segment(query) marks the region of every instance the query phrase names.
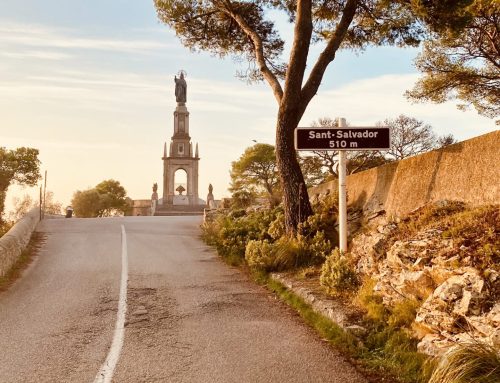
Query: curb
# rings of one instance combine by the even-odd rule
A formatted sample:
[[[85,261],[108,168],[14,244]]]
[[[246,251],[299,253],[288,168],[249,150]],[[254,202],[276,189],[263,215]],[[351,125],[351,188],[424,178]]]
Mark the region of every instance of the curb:
[[[270,278],[274,281],[279,283],[298,296],[311,306],[314,312],[327,318],[336,324],[344,330],[349,332],[358,337],[367,331],[364,328],[355,323],[351,318],[355,313],[355,311],[342,303],[333,299],[325,298],[307,288],[299,286],[296,281],[291,279],[280,273],[271,273]]]

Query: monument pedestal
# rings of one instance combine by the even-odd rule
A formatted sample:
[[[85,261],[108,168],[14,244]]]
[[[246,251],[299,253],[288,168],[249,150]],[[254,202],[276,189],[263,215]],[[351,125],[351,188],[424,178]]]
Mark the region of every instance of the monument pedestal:
[[[192,206],[186,205],[173,205],[169,206],[165,205],[161,205],[156,208],[154,216],[192,216],[203,215],[205,206],[203,205]]]

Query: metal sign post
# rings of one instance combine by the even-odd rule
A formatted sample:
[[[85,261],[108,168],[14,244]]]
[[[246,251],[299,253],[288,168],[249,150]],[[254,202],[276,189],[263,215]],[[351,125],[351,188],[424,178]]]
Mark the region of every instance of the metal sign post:
[[[347,252],[347,201],[346,178],[347,159],[347,155],[346,151],[341,150],[339,153],[338,181],[339,193],[339,250],[344,253]],[[347,124],[345,118],[338,118],[338,124],[339,128],[343,128],[347,127]]]
[[[347,196],[346,183],[347,151],[351,150],[386,150],[390,148],[390,129],[387,127],[348,127],[345,118],[338,118],[338,128],[297,128],[295,131],[295,150],[320,150],[322,151],[335,150],[339,151],[339,166],[338,170],[339,180],[339,246],[341,252],[347,252]]]

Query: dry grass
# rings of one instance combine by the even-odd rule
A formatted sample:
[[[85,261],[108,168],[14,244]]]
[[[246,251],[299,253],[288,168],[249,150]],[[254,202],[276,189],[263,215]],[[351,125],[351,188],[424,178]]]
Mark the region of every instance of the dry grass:
[[[500,351],[491,346],[480,342],[476,341],[470,343],[458,345],[450,350],[443,356],[428,383],[496,383],[500,382]]]

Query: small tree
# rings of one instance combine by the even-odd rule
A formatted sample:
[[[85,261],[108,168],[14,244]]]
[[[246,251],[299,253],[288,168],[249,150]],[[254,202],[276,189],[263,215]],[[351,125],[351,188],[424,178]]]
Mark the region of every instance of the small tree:
[[[99,217],[101,206],[101,196],[96,189],[88,189],[84,191],[77,191],[73,196],[71,203],[74,210],[75,215],[80,218],[92,218]]]
[[[12,183],[16,183],[20,185],[35,186],[40,178],[40,172],[39,168],[40,164],[38,157],[39,152],[38,149],[22,147],[13,150],[9,150],[4,147],[0,147],[0,224],[3,222],[2,217],[5,207],[5,201],[7,190]]]
[[[126,197],[126,191],[124,188],[118,181],[110,179],[111,180],[106,180],[98,184],[95,188],[100,195],[101,199],[100,207],[98,216],[103,217],[124,214],[128,207]]]
[[[325,168],[323,160],[319,156],[315,155],[309,155],[299,154],[298,160],[307,186],[308,188],[316,186],[326,181],[327,181],[329,175]]]
[[[395,119],[387,119],[382,123],[377,124],[381,126],[387,126],[391,128],[391,148],[385,153],[391,158],[395,160],[399,160],[429,151],[436,147],[436,137],[432,130],[431,126],[415,118],[401,115]]]
[[[268,144],[258,143],[253,146],[246,149],[242,156],[236,161],[232,162],[230,191],[238,196],[242,194],[247,195],[264,194],[268,199],[271,206],[274,206],[278,200],[278,195],[279,183],[274,146]]]
[[[119,182],[111,179],[100,183],[94,188],[83,191],[76,191],[71,202],[76,216],[83,218],[102,217],[112,216],[125,214],[129,208],[129,204],[127,202],[126,192]]]

